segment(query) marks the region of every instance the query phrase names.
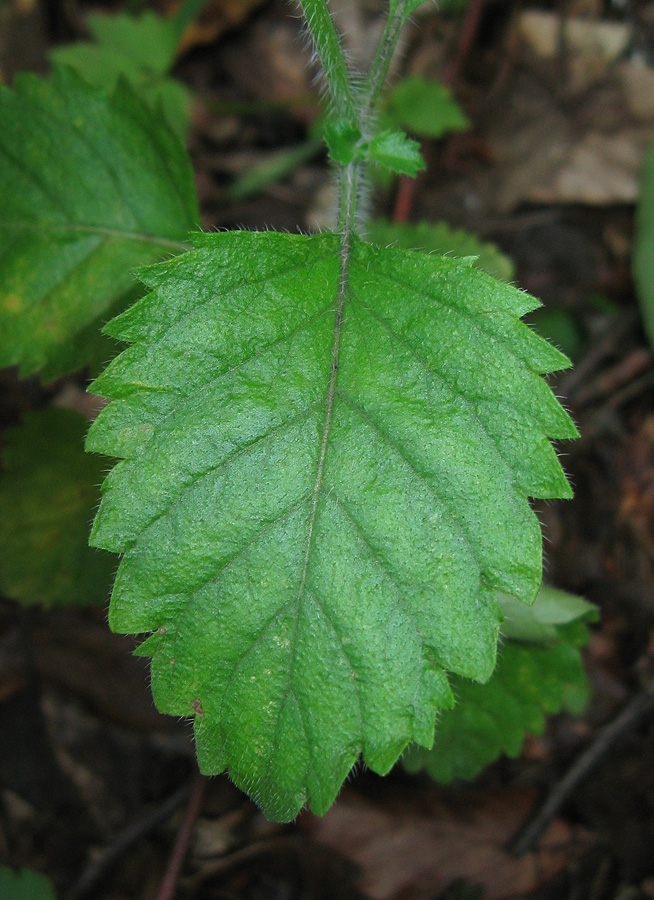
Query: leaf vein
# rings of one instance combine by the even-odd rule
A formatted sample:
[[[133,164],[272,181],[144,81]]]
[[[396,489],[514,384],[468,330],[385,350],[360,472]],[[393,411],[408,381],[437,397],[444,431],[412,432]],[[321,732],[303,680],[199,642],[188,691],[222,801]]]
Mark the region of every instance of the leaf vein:
[[[124,240],[151,244],[161,247],[163,252],[167,247],[181,252],[190,250],[190,245],[154,235],[88,225],[82,223],[64,222],[60,223],[0,222],[0,229],[19,230],[34,232],[40,236],[44,233],[55,232],[78,232],[82,234],[100,234],[118,240]]]
[[[514,486],[519,491],[515,478],[515,470],[513,466],[503,453],[498,442],[485,425],[478,412],[471,397],[453,385],[446,377],[441,370],[432,367],[417,353],[413,347],[402,338],[395,334],[383,319],[375,314],[372,310],[356,298],[352,298],[354,302],[367,313],[381,327],[395,340],[406,348],[413,358],[417,361],[427,374],[436,375],[455,397],[459,397],[463,400],[482,430],[494,447],[503,463],[509,471],[509,477]]]
[[[266,440],[297,424],[310,416],[310,414],[319,408],[320,404],[316,403],[305,409],[296,416],[285,421],[273,429],[259,436],[205,471],[194,474],[189,482],[185,483],[172,499],[166,504],[165,508],[140,529],[138,537],[134,539],[130,547],[172,509],[188,491],[204,478],[223,467],[227,466],[237,458],[249,452]]]
[[[336,395],[348,406],[361,417],[402,460],[406,464],[434,498],[444,509],[463,538],[480,570],[490,579],[481,561],[475,546],[462,524],[456,517],[447,502],[437,494],[430,482],[425,475],[420,472],[406,455],[368,414],[353,401],[346,396],[339,390]]]
[[[480,332],[484,336],[504,346],[507,350],[509,355],[530,374],[541,375],[530,367],[524,358],[516,352],[511,343],[503,336],[490,329],[484,327],[483,321],[491,318],[497,314],[491,312],[474,315],[468,307],[446,302],[442,295],[430,293],[426,288],[410,284],[410,290],[433,302],[437,305],[450,310],[462,318],[468,320],[476,331]],[[406,283],[386,272],[374,268],[374,273],[378,278],[383,278],[406,291],[407,287]],[[367,270],[359,261],[355,260],[362,269]],[[508,317],[506,313],[499,312],[499,314]],[[480,271],[476,275],[484,275]],[[489,280],[492,276],[486,276]]]
[[[318,594],[314,585],[306,586],[306,591],[313,597],[337,638],[340,651],[348,666],[352,673],[356,673],[356,666],[353,664],[349,655],[345,649],[344,641],[333,620],[326,610],[324,602]],[[363,745],[364,731],[362,707],[359,686],[355,679],[354,687],[357,700],[357,705],[360,728],[360,738]]]

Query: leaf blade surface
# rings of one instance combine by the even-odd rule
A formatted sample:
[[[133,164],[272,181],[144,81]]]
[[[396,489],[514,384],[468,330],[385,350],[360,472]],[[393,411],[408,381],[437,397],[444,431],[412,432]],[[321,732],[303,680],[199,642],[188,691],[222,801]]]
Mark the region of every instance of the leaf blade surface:
[[[156,705],[174,715],[194,714],[200,764],[207,773],[225,770],[274,818],[291,819],[306,801],[318,813],[326,811],[359,753],[373,770],[387,773],[409,741],[431,745],[436,711],[452,703],[445,670],[484,680],[493,672],[500,614],[495,591],[505,590],[531,603],[541,574],[541,533],[525,496],[568,491],[548,437],[571,437],[576,431],[539,376],[567,361],[517,321],[536,301],[459,261],[373,247],[355,239],[344,283],[339,235],[299,236],[243,233],[194,236],[195,251],[142,274],[152,292],[108,326],[114,337],[133,343],[94,384],[93,390],[114,400],[91,428],[87,449],[123,458],[105,481],[103,501],[92,532],[92,543],[122,554],[109,620],[115,630],[152,633],[139,651],[151,657]],[[514,435],[501,434],[507,383],[513,391]],[[527,440],[532,454],[526,462],[511,457],[516,441]]]

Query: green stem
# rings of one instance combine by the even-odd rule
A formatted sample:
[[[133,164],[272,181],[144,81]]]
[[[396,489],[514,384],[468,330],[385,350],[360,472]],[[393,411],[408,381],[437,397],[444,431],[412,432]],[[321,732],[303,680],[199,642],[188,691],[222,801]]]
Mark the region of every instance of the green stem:
[[[392,57],[403,25],[406,19],[410,0],[396,0],[392,4],[363,94],[356,91],[343,52],[341,41],[328,8],[327,0],[300,0],[301,7],[323,68],[336,114],[346,119],[364,134],[369,130],[368,121],[384,85]],[[340,291],[345,293],[348,279],[348,262],[353,239],[357,234],[357,220],[362,221],[357,208],[363,182],[363,164],[357,161],[339,168],[340,204],[338,229],[341,234],[341,274]]]
[[[352,78],[343,51],[340,38],[325,0],[299,0],[310,33],[323,69],[333,104],[337,115],[346,119],[354,124],[358,122],[357,107],[352,86]]]
[[[362,162],[353,162],[347,165],[339,167],[340,199],[338,229],[342,236],[341,257],[343,264],[343,251],[346,247],[349,252],[352,237],[356,232],[357,201],[362,174]],[[346,275],[342,264],[341,276]]]
[[[388,70],[403,26],[406,20],[407,0],[398,0],[393,12],[389,13],[371,68],[369,77],[366,86],[362,108],[362,118],[366,121],[378,102],[388,74]]]

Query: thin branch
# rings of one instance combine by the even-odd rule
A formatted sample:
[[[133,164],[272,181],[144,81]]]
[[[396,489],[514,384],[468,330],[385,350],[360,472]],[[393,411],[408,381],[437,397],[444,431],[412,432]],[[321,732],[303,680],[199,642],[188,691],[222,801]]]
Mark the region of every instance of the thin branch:
[[[87,865],[69,895],[69,900],[80,900],[91,891],[105,874],[112,864],[133,845],[166,819],[186,801],[189,795],[189,785],[184,785],[167,798],[163,803],[138,820],[132,823],[119,833],[107,847],[101,852],[99,856]]]
[[[186,811],[178,833],[168,867],[155,900],[174,900],[179,878],[197,819],[201,811],[205,796],[208,783],[208,778],[198,774],[192,786]]]
[[[576,787],[600,761],[620,738],[654,707],[654,679],[636,696],[630,702],[615,719],[603,728],[592,742],[578,758],[561,781],[555,785],[546,800],[535,814],[511,841],[508,846],[509,852],[519,856],[529,852]]]

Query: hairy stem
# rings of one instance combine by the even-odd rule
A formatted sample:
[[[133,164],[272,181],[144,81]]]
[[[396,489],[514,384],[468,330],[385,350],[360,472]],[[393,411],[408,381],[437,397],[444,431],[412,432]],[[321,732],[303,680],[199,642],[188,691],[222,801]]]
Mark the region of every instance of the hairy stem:
[[[401,30],[406,20],[410,0],[397,0],[391,5],[387,19],[364,90],[357,92],[347,65],[341,41],[328,7],[327,0],[299,0],[310,33],[323,68],[335,112],[357,127],[360,133],[369,137],[371,115],[382,91]],[[347,268],[352,239],[357,234],[356,221],[363,222],[363,217],[357,208],[365,187],[363,163],[356,161],[339,168],[340,202],[338,231],[342,234],[341,251],[341,279],[338,297],[345,297],[348,275]]]
[[[355,124],[358,119],[351,74],[348,68],[339,35],[325,0],[299,0],[302,10],[326,79],[332,102],[337,115]]]
[[[363,105],[361,110],[363,119],[367,120],[377,103],[384,86],[392,57],[395,51],[401,31],[406,19],[407,0],[398,0],[394,10],[390,12],[372,64],[364,95]]]
[[[351,163],[341,168],[341,201],[339,227],[341,235],[339,256],[340,260],[331,366],[330,379],[325,400],[325,419],[312,498],[305,558],[298,594],[299,599],[305,588],[308,571],[310,555],[313,548],[315,525],[323,482],[324,469],[328,447],[338,376],[341,334],[345,304],[347,298],[350,260],[353,240],[356,236],[355,223],[360,163]]]

